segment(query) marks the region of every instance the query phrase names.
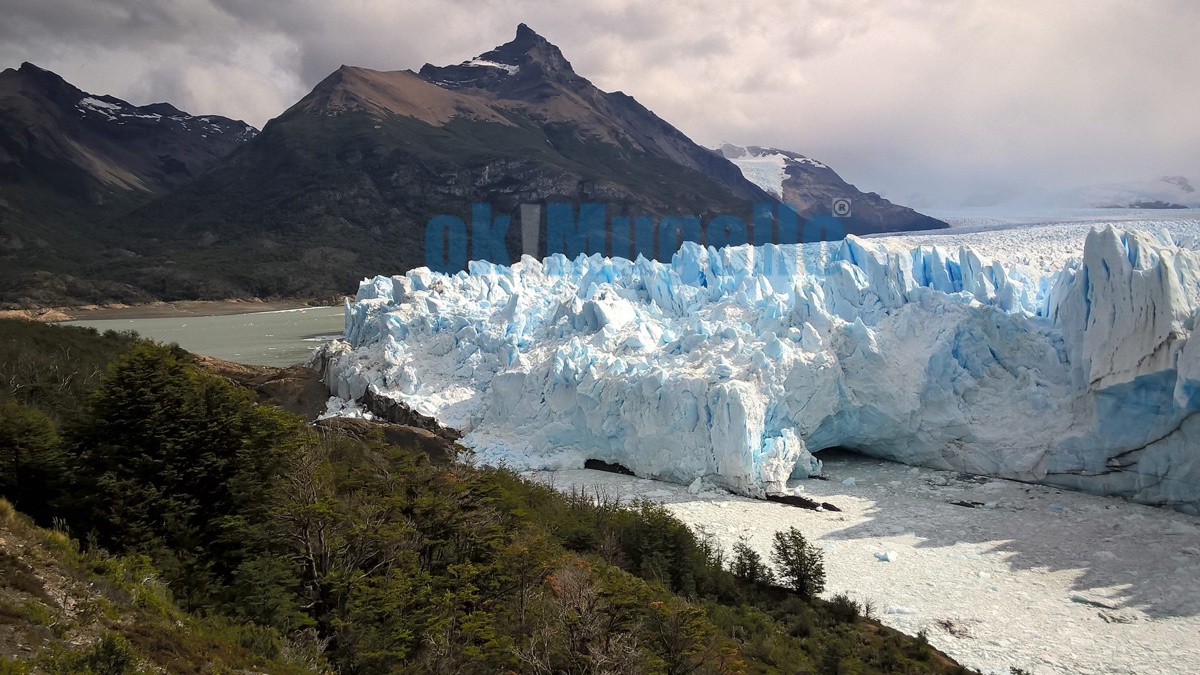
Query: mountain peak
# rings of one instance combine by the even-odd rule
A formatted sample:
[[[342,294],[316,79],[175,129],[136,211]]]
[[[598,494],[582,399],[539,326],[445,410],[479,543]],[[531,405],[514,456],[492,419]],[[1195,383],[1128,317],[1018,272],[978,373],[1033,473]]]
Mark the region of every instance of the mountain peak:
[[[549,94],[539,85],[551,83],[576,88],[587,82],[576,74],[560,49],[522,22],[518,26],[514,39],[474,58],[455,65],[439,67],[428,63],[422,67],[419,74],[424,79],[445,88],[456,89],[470,88],[511,95],[521,99],[536,98]]]
[[[539,65],[545,70],[558,74],[575,76],[573,69],[558,47],[551,43],[523,22],[518,25],[514,39],[480,56],[479,59],[490,59],[513,65]]]
[[[558,59],[570,70],[570,65],[563,56],[561,50],[526,24],[522,23],[518,25],[514,39],[507,43],[498,47],[488,54],[500,53],[518,58],[527,54],[537,60]]]
[[[516,36],[514,42],[520,41],[537,42],[547,42],[542,36],[535,31],[527,24],[522,22],[517,25]]]
[[[20,89],[31,89],[62,105],[72,105],[86,94],[57,74],[25,61],[16,71],[10,69],[4,72],[13,74],[10,86],[14,86]]]
[[[16,72],[28,80],[57,82],[64,81],[63,78],[50,70],[44,69],[29,62],[23,62]]]

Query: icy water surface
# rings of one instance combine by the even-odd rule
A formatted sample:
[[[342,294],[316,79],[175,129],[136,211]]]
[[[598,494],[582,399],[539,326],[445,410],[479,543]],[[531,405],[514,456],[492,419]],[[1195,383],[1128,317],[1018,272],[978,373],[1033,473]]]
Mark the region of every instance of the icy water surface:
[[[344,309],[337,306],[219,316],[140,319],[120,319],[64,322],[66,325],[89,326],[98,330],[137,331],[141,336],[169,343],[177,343],[188,351],[246,364],[283,366],[303,362],[315,347],[328,340],[341,335],[344,328]]]
[[[821,450],[827,480],[794,481],[810,499],[835,505],[840,511],[816,511],[736,496],[708,486],[695,493],[683,486],[598,471],[529,472],[525,475],[568,492],[575,489],[629,503],[638,497],[662,503],[687,525],[714,538],[727,553],[740,539],[768,560],[773,534],[793,525],[824,550],[828,598],[843,591],[860,602],[871,601],[883,623],[914,636],[923,629],[931,643],[965,665],[989,675],[1008,675],[1013,665],[1036,675],[1200,674],[1200,518],[1163,509],[1049,487],[883,462],[852,453]]]

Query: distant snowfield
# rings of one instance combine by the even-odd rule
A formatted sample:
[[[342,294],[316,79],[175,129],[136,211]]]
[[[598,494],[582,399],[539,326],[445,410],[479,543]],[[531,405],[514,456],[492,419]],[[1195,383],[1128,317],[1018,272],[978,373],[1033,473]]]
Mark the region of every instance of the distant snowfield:
[[[966,245],[982,256],[1028,266],[1033,274],[1048,275],[1060,268],[1067,259],[1082,256],[1086,236],[1094,229],[1111,226],[1120,231],[1169,231],[1178,239],[1194,239],[1200,235],[1200,209],[1160,210],[1140,209],[1073,209],[1053,210],[1040,213],[999,213],[970,209],[960,209],[929,214],[951,225],[950,229],[869,237],[873,241],[884,239],[905,246],[937,246],[950,249]]]
[[[662,503],[693,529],[711,534],[727,551],[742,537],[765,558],[774,532],[794,525],[825,550],[828,598],[841,591],[860,601],[872,600],[883,623],[912,635],[924,629],[932,644],[969,668],[1006,675],[1012,665],[1036,674],[1137,673],[1200,673],[1200,519],[1167,510],[1055,488],[884,463],[857,455],[828,451],[820,453],[828,480],[794,480],[810,498],[835,504],[842,512],[813,511],[740,497],[707,488],[692,496],[684,486],[591,470],[525,473],[564,491],[579,487],[628,501],[639,497]],[[880,562],[876,553],[897,552],[894,562]],[[954,501],[981,503],[977,509],[954,505]]]

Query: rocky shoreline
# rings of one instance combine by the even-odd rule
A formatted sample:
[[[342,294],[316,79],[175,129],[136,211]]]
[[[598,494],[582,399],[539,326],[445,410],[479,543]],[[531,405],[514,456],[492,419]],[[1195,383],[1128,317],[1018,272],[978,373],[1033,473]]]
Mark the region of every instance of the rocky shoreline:
[[[167,302],[163,301],[141,304],[118,304],[8,309],[0,309],[0,318],[22,319],[50,323],[78,320],[142,319],[169,318],[180,316],[223,316],[250,313],[333,306],[340,302],[341,297],[281,299],[272,300],[252,299],[201,300]]]

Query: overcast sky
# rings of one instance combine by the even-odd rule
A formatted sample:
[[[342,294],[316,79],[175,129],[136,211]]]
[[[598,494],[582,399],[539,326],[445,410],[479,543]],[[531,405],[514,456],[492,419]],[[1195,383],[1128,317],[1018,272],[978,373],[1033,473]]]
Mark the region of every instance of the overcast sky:
[[[26,60],[56,72],[83,89],[144,104],[166,100],[190,112],[223,114],[261,127],[342,63],[386,70],[456,63],[511,39],[518,22],[525,22],[563,50],[578,72],[606,91],[623,90],[704,145],[725,141],[789,148],[828,163],[859,187],[917,207],[956,205],[964,199],[1036,186],[1061,187],[1180,174],[1200,178],[1200,3],[1194,0],[731,0],[609,0],[540,2],[505,0],[0,0],[0,65],[13,68]]]

